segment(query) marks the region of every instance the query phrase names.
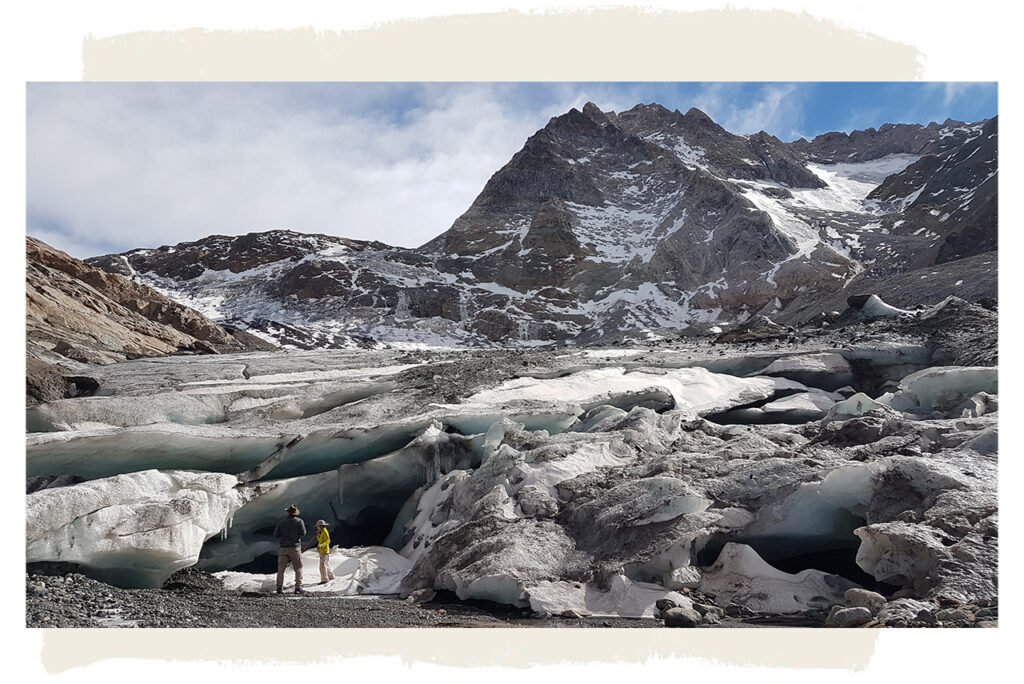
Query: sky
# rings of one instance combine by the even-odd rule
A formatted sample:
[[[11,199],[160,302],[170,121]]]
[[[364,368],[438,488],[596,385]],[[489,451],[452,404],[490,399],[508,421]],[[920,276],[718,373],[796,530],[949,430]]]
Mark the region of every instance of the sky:
[[[549,119],[592,100],[605,111],[622,111],[640,103],[658,103],[681,112],[697,106],[732,133],[747,134],[764,130],[786,141],[832,131],[848,131],[894,123],[927,123],[951,118],[973,122],[997,114],[997,89],[994,83],[912,83],[219,83],[30,83],[27,87],[27,232],[79,258],[198,239],[213,234],[233,235],[280,228],[380,241],[398,246],[416,247],[444,231],[468,208],[488,179]]]

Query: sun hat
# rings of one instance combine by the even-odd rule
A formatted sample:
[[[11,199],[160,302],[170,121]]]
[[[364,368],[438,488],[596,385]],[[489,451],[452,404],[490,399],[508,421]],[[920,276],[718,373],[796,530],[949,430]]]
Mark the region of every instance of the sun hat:
[[[325,520],[321,519],[315,523],[315,526],[321,526],[326,527],[328,526]]]
[[[291,505],[285,509],[289,514],[294,515],[298,515],[300,512],[299,508],[295,505],[293,504]]]

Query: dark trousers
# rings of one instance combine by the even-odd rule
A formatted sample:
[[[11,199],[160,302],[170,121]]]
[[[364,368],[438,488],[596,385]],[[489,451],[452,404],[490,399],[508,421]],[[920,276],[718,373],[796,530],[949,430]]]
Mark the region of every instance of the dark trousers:
[[[299,545],[291,547],[280,547],[278,554],[277,589],[282,590],[284,583],[284,574],[286,569],[289,564],[293,565],[295,577],[295,590],[301,589],[302,583],[302,562]]]

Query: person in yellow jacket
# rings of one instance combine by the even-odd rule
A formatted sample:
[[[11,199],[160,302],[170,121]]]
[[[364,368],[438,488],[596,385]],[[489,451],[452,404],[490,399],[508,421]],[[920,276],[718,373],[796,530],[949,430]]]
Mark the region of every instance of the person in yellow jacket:
[[[330,539],[327,523],[322,519],[317,521],[315,525],[317,546],[319,554],[319,566],[321,581],[321,585],[335,578],[332,570],[329,565]]]

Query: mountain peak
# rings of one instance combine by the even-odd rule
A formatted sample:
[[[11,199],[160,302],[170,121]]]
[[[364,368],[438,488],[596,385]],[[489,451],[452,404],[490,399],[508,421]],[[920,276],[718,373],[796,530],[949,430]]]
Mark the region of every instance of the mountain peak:
[[[652,102],[617,113],[588,101],[552,119],[488,180],[478,197],[447,231],[416,250],[278,230],[205,240],[93,260],[94,264],[167,288],[171,282],[186,302],[209,302],[218,319],[251,321],[274,339],[294,345],[350,344],[354,335],[377,339],[426,339],[445,344],[598,339],[628,330],[670,328],[735,321],[762,310],[770,314],[789,306],[792,317],[812,310],[862,272],[887,275],[946,254],[959,257],[994,247],[994,181],[968,206],[960,196],[982,185],[994,168],[996,138],[974,126],[932,130],[903,124],[786,143],[764,131],[749,136],[732,134],[695,106],[683,114]],[[870,211],[858,194],[866,182],[879,183],[920,156],[958,151],[974,138],[994,148],[938,179],[935,167],[923,162],[887,185],[886,197],[871,198]],[[902,202],[926,182],[946,194],[922,193],[928,204]],[[840,182],[831,186],[808,165],[843,163],[829,170]],[[950,205],[943,213],[929,213],[944,202]]]
[[[691,119],[699,121],[705,121],[714,123],[713,119],[707,114],[701,110],[695,107],[691,107],[685,114],[684,116]]]
[[[605,114],[593,101],[587,101],[583,107],[582,112],[585,115],[593,119],[604,120],[608,120]]]
[[[598,131],[606,124],[611,123],[608,117],[595,103],[587,102],[583,107],[582,111],[574,107],[564,114],[552,118],[546,127],[547,130],[556,130],[577,132],[592,131]]]

